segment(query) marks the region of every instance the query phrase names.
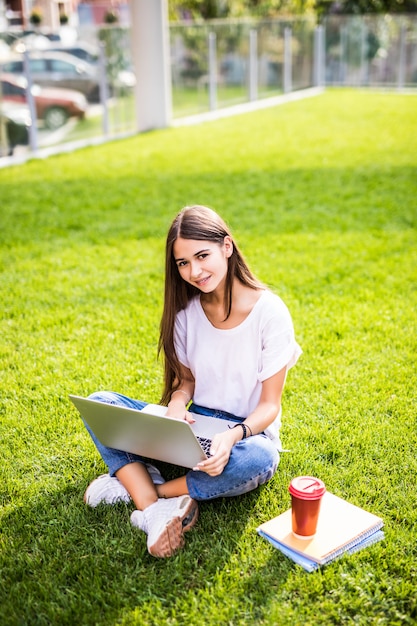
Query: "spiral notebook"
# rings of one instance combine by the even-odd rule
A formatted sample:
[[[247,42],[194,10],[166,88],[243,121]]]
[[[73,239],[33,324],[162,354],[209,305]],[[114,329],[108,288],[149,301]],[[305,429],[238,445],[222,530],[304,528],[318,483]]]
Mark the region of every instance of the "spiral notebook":
[[[322,499],[316,535],[310,540],[297,539],[293,534],[291,528],[291,509],[259,526],[257,532],[288,557],[308,571],[314,571],[346,553],[351,554],[383,539],[385,535],[381,529],[384,524],[381,518],[326,491]]]

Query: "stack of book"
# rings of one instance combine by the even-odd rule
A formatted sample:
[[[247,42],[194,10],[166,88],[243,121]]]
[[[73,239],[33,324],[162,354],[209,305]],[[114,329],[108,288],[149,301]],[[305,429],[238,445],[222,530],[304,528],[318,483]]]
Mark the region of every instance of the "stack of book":
[[[307,571],[312,572],[336,559],[345,553],[350,554],[384,539],[384,534],[382,530],[383,522],[381,518],[330,493],[326,492],[322,499],[316,534],[311,539],[300,539],[295,537],[292,532],[291,509],[259,526],[257,532],[284,554]]]

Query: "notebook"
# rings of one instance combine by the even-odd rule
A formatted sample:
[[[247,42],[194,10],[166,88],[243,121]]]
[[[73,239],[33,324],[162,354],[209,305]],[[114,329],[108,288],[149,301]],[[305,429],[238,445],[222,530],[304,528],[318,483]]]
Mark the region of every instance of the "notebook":
[[[79,411],[84,420],[101,443],[105,446],[132,453],[152,459],[174,464],[189,468],[193,468],[200,462],[208,458],[212,437],[216,434],[236,425],[236,421],[222,419],[194,414],[195,424],[190,424],[186,421],[164,416],[168,408],[160,405],[150,404],[140,411],[134,409],[103,403],[96,400],[70,395],[70,399]]]
[[[379,517],[338,497],[331,493],[326,492],[322,499],[316,535],[311,540],[298,539],[292,534],[291,517],[291,509],[259,526],[257,532],[288,557],[308,571],[314,571],[346,553],[351,554],[383,539],[383,520]]]

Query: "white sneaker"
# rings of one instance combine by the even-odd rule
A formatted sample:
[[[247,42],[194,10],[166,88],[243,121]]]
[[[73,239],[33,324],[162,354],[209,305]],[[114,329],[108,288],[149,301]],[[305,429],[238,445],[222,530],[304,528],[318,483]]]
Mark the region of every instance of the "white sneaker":
[[[107,504],[115,504],[119,502],[129,503],[131,499],[129,493],[116,477],[112,477],[108,474],[104,474],[95,479],[88,487],[84,495],[84,502],[94,508],[102,503]]]
[[[112,477],[108,474],[103,474],[90,483],[84,495],[84,502],[94,508],[100,504],[115,504],[119,502],[129,503],[131,499],[130,494],[116,477]],[[150,464],[146,464],[149,473],[155,485],[163,484],[165,481],[157,468]]]
[[[141,529],[148,535],[147,544],[149,553],[153,556],[162,558],[170,556],[184,545],[184,539],[183,534],[192,528],[195,524],[198,518],[198,507],[197,502],[187,495],[159,500],[142,511],[136,510],[131,515],[131,521],[132,525]]]

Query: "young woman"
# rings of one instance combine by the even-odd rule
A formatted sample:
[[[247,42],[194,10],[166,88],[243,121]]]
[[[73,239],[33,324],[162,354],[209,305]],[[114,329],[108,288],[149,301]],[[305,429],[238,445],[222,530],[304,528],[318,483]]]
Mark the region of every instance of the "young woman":
[[[164,353],[165,383],[161,403],[168,406],[168,416],[192,422],[191,412],[236,421],[236,426],[214,436],[209,458],[179,478],[165,482],[157,468],[134,455],[102,446],[89,431],[110,472],[93,481],[86,491],[85,500],[90,506],[132,499],[137,509],[131,514],[131,523],[147,533],[148,552],[157,558],[170,556],[183,545],[185,533],[195,524],[198,514],[197,502],[243,494],[268,481],[274,474],[279,463],[281,399],[287,372],[296,363],[301,351],[295,339],[292,321],[287,308],[280,298],[267,289],[253,276],[223,220],[211,209],[199,205],[183,208],[169,228],[166,244],[165,300],[160,330],[159,350]],[[140,409],[147,404],[113,392],[100,392],[89,396],[97,400]]]

